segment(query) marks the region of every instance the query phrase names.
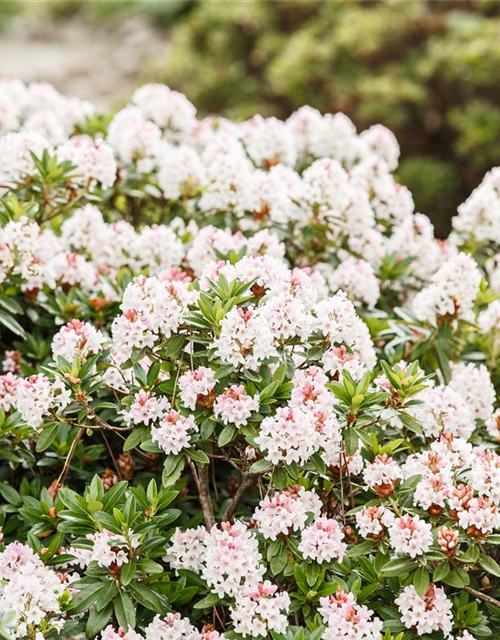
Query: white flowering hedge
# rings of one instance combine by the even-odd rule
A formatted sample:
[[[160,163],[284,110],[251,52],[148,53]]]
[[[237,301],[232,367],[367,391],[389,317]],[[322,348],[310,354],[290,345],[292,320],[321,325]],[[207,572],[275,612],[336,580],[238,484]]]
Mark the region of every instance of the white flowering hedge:
[[[382,640],[497,638],[500,631],[500,412],[497,401],[500,377],[500,169],[492,171],[459,210],[450,238],[438,242],[427,216],[414,212],[411,194],[395,180],[399,150],[392,133],[378,125],[358,135],[349,119],[303,107],[285,122],[257,117],[239,124],[218,118],[199,119],[187,98],[159,84],[138,88],[130,104],[111,118],[96,112],[90,104],[61,95],[48,85],[0,82],[0,314],[3,373],[0,377],[0,633],[7,638],[82,638],[106,640]]]

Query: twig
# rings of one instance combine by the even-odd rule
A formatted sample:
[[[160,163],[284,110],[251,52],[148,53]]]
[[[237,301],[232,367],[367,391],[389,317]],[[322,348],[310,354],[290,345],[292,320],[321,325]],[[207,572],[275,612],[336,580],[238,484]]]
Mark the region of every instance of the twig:
[[[210,493],[209,486],[208,465],[199,468],[190,458],[187,458],[198,491],[200,503],[204,517],[206,529],[211,530],[215,523],[215,518]]]
[[[256,479],[256,474],[243,474],[242,480],[231,502],[225,511],[222,516],[222,522],[229,521],[232,517],[236,509],[236,508],[247,489],[249,489],[254,483]]]
[[[469,586],[464,586],[463,589],[467,592],[476,597],[485,601],[495,606],[500,608],[500,601],[486,594],[481,592],[474,589]]]
[[[78,443],[85,432],[85,428],[81,428],[78,432],[73,441],[67,456],[62,470],[57,480],[57,485],[61,484],[61,480],[64,480],[66,476],[68,471]]]
[[[350,474],[348,461],[345,456],[345,452],[344,455],[344,459],[346,467],[347,478],[348,482],[349,491],[350,509],[354,508],[355,504],[354,496],[351,478]]]
[[[172,397],[172,405],[174,405],[176,396],[177,388],[178,381],[184,358],[184,351],[182,351],[174,383],[174,385]]]
[[[340,469],[339,467],[340,475],[340,483],[341,505],[341,518],[344,525],[346,524],[345,512],[344,497],[343,471],[343,450],[342,450],[340,458]]]
[[[113,464],[117,473],[119,480],[122,480],[121,472],[120,469],[108,440],[105,434],[104,430],[101,430],[101,434],[104,440],[110,456]]]

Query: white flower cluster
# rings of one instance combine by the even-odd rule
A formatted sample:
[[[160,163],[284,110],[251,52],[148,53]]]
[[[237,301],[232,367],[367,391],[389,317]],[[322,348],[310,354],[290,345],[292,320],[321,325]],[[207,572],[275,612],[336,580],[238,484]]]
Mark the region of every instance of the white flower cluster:
[[[472,237],[476,241],[500,244],[500,169],[496,168],[486,174],[482,182],[458,209],[458,214],[453,220],[453,228],[458,234]]]
[[[431,283],[415,296],[413,303],[413,309],[419,320],[426,321],[435,326],[446,318],[453,319],[458,318],[469,321],[474,320],[473,305],[478,294],[481,280],[481,274],[477,265],[472,257],[464,253],[458,253],[457,255],[449,258],[431,279]]]
[[[259,530],[265,538],[275,541],[280,534],[286,536],[295,531],[303,530],[309,513],[313,514],[315,518],[319,517],[322,505],[320,499],[314,491],[307,491],[302,487],[298,486],[283,492],[276,492],[272,497],[266,496],[259,504],[253,515],[253,519],[256,523]]]
[[[452,603],[447,597],[444,589],[431,585],[423,597],[419,596],[416,591],[414,586],[410,585],[405,588],[395,602],[399,609],[402,621],[408,629],[415,628],[418,634],[427,634],[436,631],[442,631],[445,637],[449,636],[452,626]]]
[[[143,634],[137,632],[132,629],[126,631],[120,626],[117,632],[112,625],[107,626],[100,634],[99,640],[224,640],[224,635],[214,631],[198,631],[190,622],[187,618],[183,618],[179,613],[168,613],[163,617],[156,615],[152,622],[147,626]]]
[[[34,428],[40,427],[51,409],[63,409],[69,404],[71,397],[69,392],[61,381],[57,381],[53,383],[43,374],[35,374],[27,378],[15,380],[15,391],[10,401],[20,413],[24,421],[30,426]]]
[[[196,568],[213,591],[222,597],[223,595],[238,596],[247,588],[256,586],[262,579],[264,567],[261,563],[262,558],[259,552],[257,539],[244,523],[240,522],[233,524],[223,521],[221,528],[215,527],[209,532],[200,528],[194,532],[177,530],[172,539],[172,546],[168,549],[166,558],[175,569],[186,568]],[[185,554],[185,550],[188,546],[192,546],[192,552]]]
[[[204,527],[184,531],[177,529],[173,536],[165,558],[174,569],[187,569],[198,572],[212,590],[221,597],[228,596],[234,598],[235,604],[230,611],[235,630],[245,636],[255,637],[266,636],[269,629],[283,633],[289,625],[286,616],[290,603],[288,592],[278,593],[276,585],[262,579],[266,568],[261,564],[262,558],[259,552],[257,539],[243,523],[239,522],[232,524],[224,521],[220,527],[214,526],[209,533]]]
[[[299,549],[305,558],[310,558],[320,564],[336,559],[341,562],[344,556],[347,546],[342,542],[344,535],[337,521],[333,519],[324,517],[320,517],[302,531],[301,541],[299,545]]]
[[[98,353],[104,343],[105,339],[102,333],[89,323],[74,319],[66,324],[54,337],[52,344],[52,353],[55,358],[60,356],[71,362],[72,362],[76,355],[84,358],[89,355]]]
[[[11,638],[23,638],[28,636],[28,630],[39,627],[42,621],[47,622],[50,629],[61,630],[64,625],[62,603],[62,599],[68,588],[68,583],[72,580],[71,576],[60,574],[45,566],[39,557],[26,545],[19,543],[11,543],[0,554],[0,610],[4,612],[15,612],[15,624],[11,632]]]
[[[364,605],[358,605],[353,594],[339,589],[336,593],[328,597],[320,597],[320,606],[318,610],[324,622],[327,626],[323,636],[324,640],[343,640],[349,638],[349,640],[380,640],[382,632],[382,622],[379,618],[374,616],[373,612]]]
[[[116,180],[139,175],[145,183],[159,186],[165,199],[181,203],[187,211],[224,217],[229,211],[239,219],[244,232],[275,226],[278,233],[284,226],[293,225],[299,238],[304,227],[327,224],[326,236],[341,264],[331,275],[331,289],[339,288],[371,307],[379,297],[379,286],[375,273],[385,255],[396,253],[399,259],[409,255],[418,258],[409,270],[427,280],[443,260],[427,217],[413,214],[413,203],[409,191],[396,182],[391,172],[397,168],[399,147],[392,133],[378,124],[358,135],[352,122],[342,114],[322,114],[305,106],[285,121],[257,116],[239,124],[222,119],[197,119],[195,107],[181,94],[160,84],[148,84],[135,91],[130,104],[114,115],[105,136],[74,135],[78,128],[85,129],[85,120],[94,111],[88,103],[61,95],[50,86],[3,80],[1,90],[0,183],[11,183],[33,173],[34,165],[29,150],[39,156],[44,149],[76,165],[72,183],[77,189],[112,188]],[[125,262],[146,261],[152,275],[157,262],[179,262],[172,251],[159,250],[158,234],[151,238],[148,229],[138,234],[121,221],[103,235],[94,229],[100,251],[93,262],[119,257],[121,250],[128,255],[120,257]],[[157,228],[162,240],[172,244],[167,226]],[[406,242],[392,238],[403,226]],[[319,262],[315,268],[332,271],[328,264]],[[236,243],[253,243],[252,239],[238,238]],[[215,237],[224,230],[208,232]],[[350,256],[363,255],[364,261]],[[138,242],[133,236],[146,236]]]

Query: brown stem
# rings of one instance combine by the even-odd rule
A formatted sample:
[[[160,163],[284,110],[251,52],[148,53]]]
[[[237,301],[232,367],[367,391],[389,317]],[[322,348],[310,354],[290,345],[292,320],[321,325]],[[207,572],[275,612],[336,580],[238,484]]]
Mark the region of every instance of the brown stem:
[[[354,508],[355,505],[354,496],[351,478],[349,468],[348,461],[346,455],[345,449],[343,447],[343,453],[346,470],[349,491],[350,509]]]
[[[340,461],[340,482],[341,504],[341,518],[344,525],[345,527],[346,521],[345,514],[344,495],[343,472],[343,451],[341,452]]]
[[[111,459],[117,473],[119,480],[122,480],[121,471],[108,440],[105,434],[104,429],[103,431],[102,429],[101,434],[104,440]]]
[[[57,486],[63,482],[69,470],[73,456],[76,450],[76,448],[85,430],[84,428],[80,428],[74,439],[67,456],[62,470],[57,480],[56,486]]]
[[[500,601],[486,594],[481,592],[474,589],[469,586],[464,586],[463,589],[470,594],[491,604],[495,606],[500,608]]]
[[[206,529],[211,530],[215,523],[215,518],[210,494],[209,483],[209,465],[199,466],[194,463],[190,458],[187,458],[198,491],[200,503],[204,517]]]
[[[231,502],[225,511],[222,516],[222,522],[229,521],[232,517],[236,509],[236,508],[246,491],[248,489],[254,484],[256,477],[254,474],[244,474],[241,482]]]

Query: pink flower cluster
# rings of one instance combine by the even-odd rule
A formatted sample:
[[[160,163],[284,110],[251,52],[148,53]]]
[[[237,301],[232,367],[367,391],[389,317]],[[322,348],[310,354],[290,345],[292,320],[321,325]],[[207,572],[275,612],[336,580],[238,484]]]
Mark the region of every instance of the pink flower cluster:
[[[214,404],[214,415],[221,420],[223,424],[233,424],[237,427],[245,426],[248,422],[248,420],[253,412],[257,412],[259,408],[259,399],[257,396],[251,397],[245,393],[245,389],[243,385],[233,385],[225,390],[223,393],[218,396]]]
[[[64,624],[61,600],[68,588],[68,583],[73,577],[57,573],[49,567],[45,567],[40,558],[26,545],[19,543],[10,543],[0,554],[0,611],[14,613],[14,627],[10,632],[12,638],[26,638],[33,628],[37,630],[42,622],[47,623],[49,630],[61,630]]]
[[[249,588],[244,595],[238,598],[236,604],[231,610],[231,615],[235,632],[247,637],[266,637],[271,630],[283,634],[288,626],[287,614],[291,601],[288,592],[278,592],[278,587],[267,581],[258,584],[255,588]]]
[[[297,486],[283,492],[276,492],[272,497],[266,496],[259,504],[253,515],[253,519],[256,523],[259,530],[266,539],[276,540],[279,535],[286,536],[293,532],[303,529],[309,514],[313,514],[315,518],[319,517],[322,505],[320,499],[314,491],[308,491],[303,487]]]
[[[206,398],[214,388],[216,384],[215,374],[212,369],[205,367],[200,367],[192,371],[189,371],[180,376],[178,383],[181,400],[184,406],[192,410],[196,408],[199,396],[202,403],[204,398]]]
[[[301,539],[299,548],[304,558],[310,558],[319,564],[331,562],[334,558],[341,562],[348,546],[343,542],[344,535],[337,521],[333,519],[325,517],[320,517],[302,531]]]
[[[105,339],[102,333],[89,323],[74,319],[66,324],[54,337],[52,344],[52,351],[54,358],[60,356],[71,362],[77,356],[84,358],[92,354],[98,353],[104,343]]]
[[[443,588],[431,585],[423,597],[419,596],[416,591],[414,585],[406,586],[395,601],[401,614],[401,618],[406,627],[410,629],[415,628],[418,634],[427,634],[437,631],[442,631],[445,637],[449,636],[452,628],[452,603],[447,597]]]
[[[382,621],[374,615],[372,611],[363,605],[358,605],[353,594],[340,589],[336,593],[328,597],[320,597],[320,606],[318,610],[325,624],[327,625],[323,636],[324,640],[343,640],[349,638],[349,640],[380,640],[382,631]]]
[[[238,522],[231,524],[223,521],[220,528],[215,526],[208,532],[202,528],[193,531],[181,532],[177,531],[172,540],[172,545],[167,551],[166,558],[175,569],[188,568],[192,570],[196,568],[212,590],[220,596],[228,595],[234,597],[241,595],[246,589],[256,585],[262,580],[265,569],[261,563],[262,557],[259,551],[257,539],[244,523]],[[187,547],[191,546],[191,552],[185,553]]]
[[[407,515],[396,518],[389,528],[389,538],[391,546],[397,553],[408,555],[413,558],[423,554],[429,551],[433,541],[431,524],[423,520],[418,515],[414,516]]]

